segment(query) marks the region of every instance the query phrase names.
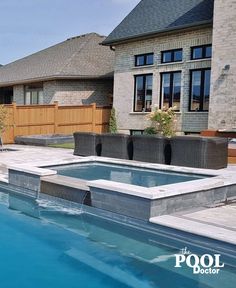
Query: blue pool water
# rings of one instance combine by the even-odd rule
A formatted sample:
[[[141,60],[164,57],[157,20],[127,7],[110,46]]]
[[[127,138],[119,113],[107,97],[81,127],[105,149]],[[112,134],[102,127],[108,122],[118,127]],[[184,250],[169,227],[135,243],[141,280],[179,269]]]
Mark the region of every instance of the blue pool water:
[[[151,187],[183,182],[200,179],[206,178],[207,176],[182,173],[177,173],[173,172],[156,170],[150,169],[138,168],[130,166],[115,165],[93,162],[87,163],[61,166],[55,167],[51,167],[51,169],[56,170],[58,174],[71,177],[87,180],[95,180],[102,179],[129,184],[131,184],[146,187]]]
[[[23,202],[25,207],[35,215],[39,215],[39,218],[30,217],[24,214],[8,208],[7,196],[0,193],[0,202],[6,202],[0,205],[0,287],[7,288],[69,288],[87,287],[100,288],[126,288],[130,287],[137,288],[211,288],[228,288],[235,287],[235,267],[232,263],[225,266],[218,276],[206,275],[193,275],[191,270],[185,266],[180,269],[174,268],[175,264],[174,254],[187,245],[192,252],[203,254],[210,251],[202,248],[201,241],[195,248],[193,238],[179,240],[177,236],[168,237],[159,233],[141,230],[133,225],[126,225],[118,223],[89,214],[71,215],[48,209],[39,208],[35,203],[14,197],[10,199],[11,206],[15,205],[19,207]],[[215,250],[218,245],[214,245]]]

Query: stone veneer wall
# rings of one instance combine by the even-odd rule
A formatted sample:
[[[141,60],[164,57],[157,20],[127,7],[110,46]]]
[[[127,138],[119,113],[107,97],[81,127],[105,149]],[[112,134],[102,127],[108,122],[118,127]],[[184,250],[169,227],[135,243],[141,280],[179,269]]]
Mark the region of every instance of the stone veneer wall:
[[[214,17],[213,42],[212,76],[211,95],[210,99],[209,122],[209,129],[217,130],[218,129],[236,129],[236,60],[235,56],[236,42],[236,0],[215,0]],[[229,69],[223,69],[229,65],[230,65]]]
[[[58,80],[56,81],[52,81],[44,82],[44,104],[50,103],[54,103],[52,102],[57,101],[62,105],[84,105],[93,103],[97,103],[97,105],[109,105],[109,98],[113,93],[113,80]]]
[[[44,97],[44,104],[50,104],[55,101],[59,101],[59,105],[84,105],[93,103],[97,103],[97,105],[109,105],[111,100],[110,99],[113,93],[113,80],[58,80],[56,81],[47,81],[43,83]],[[16,103],[20,105],[24,105],[24,85],[15,85],[13,91],[13,98]]]
[[[211,60],[190,60],[191,47],[201,45],[212,43],[212,28],[208,27],[195,30],[161,36],[155,38],[123,44],[116,46],[116,58],[114,82],[114,106],[117,112],[119,131],[128,133],[130,129],[134,129],[143,130],[148,124],[145,118],[147,113],[133,112],[134,90],[134,75],[153,73],[153,104],[160,104],[160,72],[182,71],[181,109],[181,113],[178,113],[179,125],[178,130],[186,132],[198,132],[207,129],[208,121],[208,112],[188,112],[190,84],[190,69],[206,68],[211,67]],[[161,51],[173,49],[183,48],[183,61],[179,63],[161,64]],[[143,67],[134,67],[134,55],[150,52],[154,52],[154,65]]]

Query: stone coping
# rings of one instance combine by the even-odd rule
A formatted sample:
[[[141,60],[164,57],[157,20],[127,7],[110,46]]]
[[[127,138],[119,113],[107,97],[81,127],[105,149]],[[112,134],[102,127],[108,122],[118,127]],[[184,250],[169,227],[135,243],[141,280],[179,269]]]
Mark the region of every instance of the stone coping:
[[[158,199],[169,197],[197,192],[203,191],[225,186],[227,184],[216,176],[215,178],[210,178],[177,183],[173,184],[154,187],[149,188],[133,185],[104,180],[100,180],[90,181],[86,184],[90,187],[112,191],[144,198],[153,200]]]
[[[86,181],[85,180],[81,180],[76,178],[69,177],[61,175],[52,175],[54,176],[50,176],[42,177],[41,180],[46,182],[59,185],[64,186],[71,188],[81,189],[82,190],[89,191],[89,187],[86,185]]]
[[[201,223],[193,220],[184,219],[184,221],[181,221],[181,219],[175,216],[171,215],[161,215],[163,216],[159,216],[148,219],[151,223],[175,229],[194,234],[201,236],[210,238],[235,245],[236,245],[236,235],[235,231],[234,231],[216,226],[212,225],[213,224]]]
[[[49,176],[57,174],[57,172],[52,170],[38,167],[31,166],[24,164],[20,164],[16,165],[8,166],[8,170],[12,170],[26,173],[31,174],[42,177],[45,176]]]

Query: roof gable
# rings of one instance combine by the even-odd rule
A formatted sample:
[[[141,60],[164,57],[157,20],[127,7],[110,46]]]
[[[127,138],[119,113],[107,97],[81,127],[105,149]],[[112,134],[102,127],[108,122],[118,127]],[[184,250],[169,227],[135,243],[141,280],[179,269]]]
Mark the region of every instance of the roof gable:
[[[114,68],[114,53],[109,47],[105,47],[99,44],[106,38],[95,33],[92,33],[71,38],[63,42],[16,61],[1,67],[0,74],[0,86],[10,85],[32,81],[44,80],[58,78],[107,78],[112,77]]]
[[[203,24],[212,23],[213,19],[213,12],[214,0],[142,0],[130,13],[111,33],[103,42],[103,44],[111,44],[126,40],[140,37],[159,33],[183,28],[197,26]]]

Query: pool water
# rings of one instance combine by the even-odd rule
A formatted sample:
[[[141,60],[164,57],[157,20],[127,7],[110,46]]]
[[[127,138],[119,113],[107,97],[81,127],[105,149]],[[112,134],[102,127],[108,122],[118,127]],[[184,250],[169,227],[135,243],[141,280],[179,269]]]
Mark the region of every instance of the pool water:
[[[87,180],[96,180],[101,179],[135,185],[146,187],[152,187],[183,182],[200,179],[206,178],[207,176],[182,173],[168,172],[157,170],[152,169],[138,168],[130,166],[114,165],[107,164],[101,163],[91,162],[89,163],[83,163],[79,164],[69,165],[54,167],[48,167],[51,169],[56,170],[58,174],[71,177]]]
[[[12,210],[7,207],[8,202],[5,196],[0,198],[4,199],[5,204],[0,204],[0,287],[9,288],[16,288],[20,287],[29,288],[79,288],[93,288],[126,288],[130,287],[137,288],[193,288],[197,287],[204,288],[226,288],[235,287],[235,266],[225,266],[218,276],[207,275],[193,275],[191,269],[184,267],[180,269],[174,268],[175,264],[174,254],[179,253],[179,250],[186,246],[186,242],[182,242],[174,237],[168,238],[153,232],[143,231],[132,225],[126,225],[98,217],[94,215],[85,213],[74,215],[70,215],[57,211],[40,208],[33,202],[12,197],[11,203],[17,202],[18,208],[20,202],[25,201],[29,210],[39,210],[40,218],[30,217],[22,213]],[[194,252],[205,253],[206,251],[202,248],[192,246],[193,241],[189,239],[188,247]]]

